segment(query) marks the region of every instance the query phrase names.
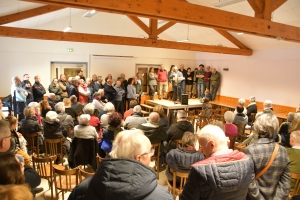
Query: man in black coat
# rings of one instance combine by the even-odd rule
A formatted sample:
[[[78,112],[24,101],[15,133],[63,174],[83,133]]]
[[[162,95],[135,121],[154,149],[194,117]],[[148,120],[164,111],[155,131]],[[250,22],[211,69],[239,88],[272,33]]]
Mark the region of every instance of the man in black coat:
[[[68,90],[68,95],[69,99],[72,95],[74,95],[78,98],[76,99],[79,99],[78,86],[78,81],[74,76],[71,81],[71,84],[69,84],[68,88],[67,92]]]
[[[39,102],[43,100],[44,100],[44,95],[46,92],[45,88],[44,87],[40,82],[41,78],[38,75],[34,77],[35,81],[34,85],[33,83],[32,89],[35,103],[36,102]]]
[[[112,83],[113,82],[112,79],[108,78],[106,83],[108,83],[104,86],[104,90],[105,96],[108,101],[108,102],[112,102],[114,105],[115,94],[116,96],[116,90],[113,88]]]

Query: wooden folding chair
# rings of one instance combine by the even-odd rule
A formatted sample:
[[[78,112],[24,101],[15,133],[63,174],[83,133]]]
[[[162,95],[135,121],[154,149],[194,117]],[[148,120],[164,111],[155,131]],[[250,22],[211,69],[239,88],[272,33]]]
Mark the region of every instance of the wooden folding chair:
[[[59,199],[59,193],[62,193],[62,199],[64,200],[64,193],[67,192],[71,192],[78,184],[78,170],[77,168],[66,170],[62,170],[58,168],[55,166],[53,166],[55,188],[56,198]],[[60,190],[60,192],[57,191]]]
[[[81,183],[85,178],[95,175],[94,174],[96,173],[91,173],[86,171],[83,169],[82,168],[81,164],[79,167],[78,165],[79,175],[79,179]]]
[[[35,169],[41,178],[47,179],[49,188],[51,191],[51,199],[53,199],[53,167],[53,163],[56,160],[57,156],[52,156],[43,158],[37,157],[34,153],[32,156],[33,165],[33,169]]]
[[[44,138],[44,143],[45,155],[48,156],[53,156],[55,155],[60,158],[61,163],[63,166],[63,154],[62,145],[65,138],[51,139]]]
[[[174,169],[170,168],[170,171],[173,175],[173,181],[171,182],[167,181],[168,187],[168,191],[172,193],[174,199],[176,199],[176,196],[180,195],[186,182],[186,180],[188,177],[189,173],[175,171]],[[176,182],[178,176],[180,178],[180,182],[178,185]]]
[[[159,179],[160,165],[160,157],[161,153],[160,151],[161,145],[160,141],[159,143],[153,144],[152,143],[152,148],[155,149],[155,154],[151,157],[151,161],[155,161],[155,167],[154,165],[155,169],[154,169],[157,173],[157,179]]]
[[[295,179],[295,183],[294,187],[289,194],[289,195],[288,199],[292,199],[293,196],[300,195],[300,174],[295,173],[291,172],[290,173],[291,179]]]
[[[104,159],[105,158],[100,157],[98,153],[97,152],[96,160],[97,166],[97,170],[99,168],[101,163]]]
[[[35,152],[39,157],[39,135],[42,133],[38,132],[36,133],[24,133],[22,134],[26,140],[27,142],[27,148],[28,150],[32,150],[32,154],[33,153]]]
[[[238,133],[237,137],[239,141],[240,142],[245,141],[243,140],[247,139],[247,135],[245,135],[245,128],[246,124],[234,124],[236,125],[238,129]]]
[[[176,147],[177,149],[180,144],[182,147],[182,140],[178,139],[173,139],[173,142],[176,143]]]
[[[251,113],[252,121],[247,123],[249,124],[248,125],[252,126],[251,127],[250,131],[251,129],[252,131],[252,129],[255,119],[257,113]]]

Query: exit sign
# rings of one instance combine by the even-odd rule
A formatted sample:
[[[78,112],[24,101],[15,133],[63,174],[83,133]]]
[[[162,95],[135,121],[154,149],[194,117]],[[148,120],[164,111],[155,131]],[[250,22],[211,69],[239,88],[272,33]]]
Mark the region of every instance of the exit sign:
[[[67,48],[67,52],[73,52],[75,50],[72,48]]]

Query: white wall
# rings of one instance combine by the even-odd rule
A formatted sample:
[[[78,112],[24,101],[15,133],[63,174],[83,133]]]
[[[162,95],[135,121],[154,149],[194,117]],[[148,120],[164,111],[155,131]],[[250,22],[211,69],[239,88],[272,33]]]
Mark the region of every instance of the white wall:
[[[257,101],[264,101],[268,99],[272,100],[274,104],[278,104],[295,107],[300,103],[299,85],[300,63],[300,49],[282,49],[280,50],[262,50],[254,51],[254,55],[249,57],[243,56],[237,56],[221,54],[201,53],[196,54],[197,65],[201,64],[213,66],[221,73],[222,79],[219,94],[225,96],[229,96],[239,98],[248,98],[253,95],[257,97]],[[223,71],[223,68],[229,68],[229,71]]]
[[[47,88],[50,83],[50,63],[54,61],[71,62],[87,62],[89,68],[87,76],[88,77],[95,73],[104,77],[110,72],[116,79],[123,71],[127,78],[135,74],[135,64],[164,64],[167,69],[173,64],[178,65],[183,63],[187,66],[194,67],[196,66],[195,59],[195,52],[141,47],[136,47],[115,45],[93,44],[69,42],[38,40],[0,37],[0,69],[3,74],[0,80],[1,89],[0,92],[0,96],[7,96],[10,92],[11,78],[16,75],[21,76],[26,73],[29,73],[31,82],[34,82],[33,77],[36,75],[40,75],[42,84]],[[97,58],[90,56],[94,54],[126,56],[133,56],[133,59],[101,58]],[[74,48],[74,52],[70,53],[67,53],[67,48]]]

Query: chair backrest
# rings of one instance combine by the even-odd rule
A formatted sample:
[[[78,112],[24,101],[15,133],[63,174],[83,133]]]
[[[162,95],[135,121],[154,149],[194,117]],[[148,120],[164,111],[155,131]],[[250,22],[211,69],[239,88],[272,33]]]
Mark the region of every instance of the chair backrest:
[[[79,167],[78,165],[79,175],[79,179],[81,183],[85,178],[86,178],[94,175],[95,173],[86,172],[84,169],[83,170],[81,164]]]
[[[57,157],[56,155],[48,157],[40,158],[42,157],[37,157],[37,156],[33,154],[32,157],[33,165],[33,169],[35,169],[41,178],[49,178],[53,177],[52,166],[53,162],[55,161]]]
[[[156,170],[157,174],[157,178],[159,179],[159,175],[160,161],[160,156],[161,152],[160,151],[161,144],[160,142],[158,143],[152,144],[152,148],[155,149],[155,153],[154,154],[151,158],[151,161],[155,161]]]
[[[29,150],[36,151],[36,154],[39,155],[39,132],[35,133],[24,133],[22,134],[26,140],[27,142],[27,147]]]
[[[45,138],[44,141],[44,147],[46,155],[50,155],[51,156],[56,155],[63,154],[62,149],[62,144],[65,139],[66,138],[50,139]]]
[[[234,124],[237,126],[238,130],[238,135],[243,136],[245,132],[245,128],[246,124]]]
[[[229,147],[230,149],[234,149],[234,145],[236,140],[236,136],[232,137],[229,137],[230,142]]]
[[[188,179],[189,172],[180,172],[173,170],[175,169],[170,168],[170,172],[173,174],[173,178],[172,193],[175,200],[177,198],[175,197],[181,193],[186,182],[187,177]],[[180,181],[178,185],[177,183],[177,177],[181,178],[180,179]]]
[[[292,172],[290,173],[291,179],[295,179],[295,184],[293,189],[290,193],[290,194],[292,197],[296,195],[300,195],[300,174],[294,173]]]
[[[62,170],[55,167],[57,166],[53,166],[54,178],[55,182],[55,186],[56,190],[58,189],[62,191],[70,191],[70,193],[77,184],[78,186],[78,170],[77,168],[66,170]]]
[[[105,158],[100,157],[98,153],[97,153],[96,157],[97,169],[99,168],[101,163]]]
[[[256,114],[258,113],[251,113],[252,121],[248,123],[251,125],[253,125],[253,124],[255,120]]]
[[[176,148],[178,148],[179,144],[182,146],[182,140],[178,139],[173,139],[173,142],[176,143]]]
[[[188,116],[194,116],[195,114],[195,110],[190,110],[187,112]]]

